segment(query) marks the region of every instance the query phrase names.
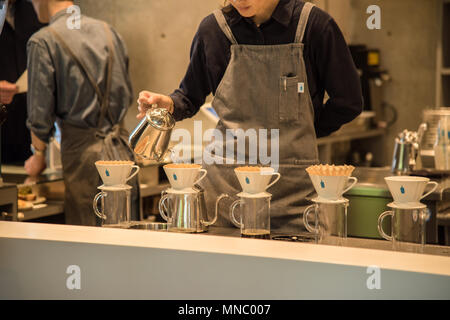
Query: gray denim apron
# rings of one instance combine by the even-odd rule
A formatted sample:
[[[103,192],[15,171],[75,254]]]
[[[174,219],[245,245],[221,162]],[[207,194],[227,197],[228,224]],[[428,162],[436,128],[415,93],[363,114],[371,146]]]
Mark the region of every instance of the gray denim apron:
[[[312,184],[305,170],[310,165],[318,163],[318,154],[314,124],[314,110],[308,87],[307,75],[303,55],[303,38],[311,9],[313,5],[306,2],[300,17],[294,43],[282,45],[239,45],[232,33],[221,10],[217,10],[214,14],[221,29],[231,42],[231,57],[229,65],[217,90],[212,105],[220,119],[217,127],[225,138],[227,129],[255,129],[257,133],[262,129],[266,129],[270,138],[270,129],[279,129],[279,171],[281,179],[267,191],[272,194],[271,209],[271,233],[297,233],[303,231],[302,212],[309,203],[305,198],[312,195],[314,191]],[[209,173],[200,185],[205,189],[208,214],[211,218],[215,208],[215,200],[222,192],[235,197],[241,190],[233,169],[243,164],[226,164],[224,159],[224,164],[204,164]],[[223,201],[220,206],[219,216],[216,226],[232,226],[229,217],[229,202]],[[236,144],[236,137],[228,136],[226,144]],[[218,145],[216,141],[207,147],[212,149]],[[269,155],[273,147],[269,142],[267,151]],[[247,163],[249,150],[245,150]]]
[[[114,123],[109,110],[109,100],[112,77],[112,69],[114,53],[114,48],[110,31],[105,23],[105,31],[108,42],[109,57],[107,68],[106,90],[103,94],[85,64],[75,55],[66,42],[54,29],[48,27],[59,43],[74,60],[87,79],[95,89],[101,108],[99,119],[96,128],[82,128],[74,126],[64,121],[58,121],[61,128],[61,156],[65,189],[65,218],[67,224],[76,225],[95,226],[100,224],[93,211],[92,205],[95,195],[100,191],[96,188],[103,184],[94,163],[99,160],[130,160],[135,161],[134,156],[127,143],[128,137],[128,132],[117,124],[105,132],[102,128],[105,117],[109,117],[110,123]],[[139,220],[139,186],[136,176],[127,183],[133,187],[131,195],[131,220]]]

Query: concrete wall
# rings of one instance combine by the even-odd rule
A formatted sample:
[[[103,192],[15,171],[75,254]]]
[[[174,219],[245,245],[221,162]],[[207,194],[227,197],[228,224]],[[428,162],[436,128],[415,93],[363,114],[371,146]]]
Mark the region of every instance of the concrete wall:
[[[434,108],[436,99],[436,53],[439,31],[438,16],[441,0],[321,0],[315,1],[321,8],[326,8],[335,19],[341,28],[347,41],[354,44],[361,43],[381,50],[381,66],[388,70],[392,77],[392,82],[387,85],[383,100],[394,106],[398,113],[398,120],[389,130],[384,143],[378,145],[384,148],[377,151],[385,153],[384,160],[385,164],[390,164],[395,136],[404,129],[416,130],[421,122],[423,108]],[[366,12],[367,7],[374,4],[379,5],[381,9],[381,30],[369,30],[366,26],[366,21],[369,16]]]
[[[386,88],[384,99],[398,110],[398,121],[388,132],[385,145],[378,143],[374,148],[378,148],[377,153],[384,153],[384,164],[390,164],[394,138],[402,129],[416,130],[421,120],[421,111],[428,106],[433,107],[435,102],[436,62],[436,51],[438,28],[438,6],[441,0],[314,0],[316,4],[330,12],[340,26],[349,43],[362,43],[381,50],[381,65],[391,73],[393,81]],[[132,0],[128,1],[110,0],[78,0],[83,13],[108,21],[122,34],[128,46],[131,59],[131,72],[136,98],[139,91],[145,89],[168,94],[179,85],[188,64],[190,45],[201,19],[221,4],[222,0]],[[380,5],[382,12],[382,29],[373,31],[366,28],[366,8],[373,4]],[[131,108],[125,126],[132,129],[137,123],[135,118],[136,108]]]
[[[81,13],[110,22],[123,37],[129,50],[130,62],[130,72],[136,99],[140,90],[148,90],[164,94],[168,94],[178,87],[185,73],[189,60],[189,53],[192,40],[202,19],[220,6],[221,0],[131,0],[127,1],[119,0],[79,0],[74,2],[81,7]],[[125,124],[128,129],[132,129],[139,123],[135,118],[137,111],[137,104],[130,109]]]

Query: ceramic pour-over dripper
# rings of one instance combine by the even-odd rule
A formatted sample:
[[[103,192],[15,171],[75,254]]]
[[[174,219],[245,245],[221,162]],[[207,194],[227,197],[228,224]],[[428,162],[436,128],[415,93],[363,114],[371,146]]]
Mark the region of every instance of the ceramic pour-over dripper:
[[[350,176],[354,169],[354,167],[352,166],[317,165],[306,168],[307,171],[315,189],[318,195],[318,200],[337,200],[341,198],[343,194],[352,188],[357,182],[357,178]],[[348,187],[347,184],[349,180],[353,181]]]
[[[420,205],[420,200],[424,198],[433,192],[438,187],[438,183],[430,180],[430,179],[425,177],[407,176],[393,176],[389,177],[384,177],[393,198],[395,204],[400,204],[404,206],[412,206],[412,207]],[[425,189],[428,185],[433,185],[430,191],[423,195]]]
[[[237,167],[234,171],[238,179],[244,193],[253,194],[257,194],[262,193],[272,186],[280,179],[281,175],[272,168],[270,167]],[[277,176],[273,182],[269,184],[269,183],[273,175]]]
[[[173,189],[178,190],[189,189],[201,181],[207,174],[207,170],[201,168],[201,165],[197,164],[181,164],[173,163],[162,166],[168,178],[170,184]],[[203,174],[199,177],[199,173]]]
[[[139,166],[135,165],[133,161],[96,161],[95,164],[101,178],[105,186],[121,185],[125,185],[127,181],[134,177],[140,170]],[[136,170],[133,174],[129,175],[134,167]]]

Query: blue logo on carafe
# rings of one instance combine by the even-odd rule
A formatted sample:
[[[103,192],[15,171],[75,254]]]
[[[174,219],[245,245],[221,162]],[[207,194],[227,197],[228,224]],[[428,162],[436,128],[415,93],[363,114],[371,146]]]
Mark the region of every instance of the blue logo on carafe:
[[[105,172],[106,176],[108,176],[109,178],[110,174],[108,170],[107,169]]]
[[[177,179],[177,175],[175,174],[173,174],[173,177],[176,182]]]
[[[250,181],[248,177],[247,176],[245,180],[247,184],[250,184]]]
[[[325,189],[323,188],[325,188],[325,184],[324,181],[321,181],[320,184],[321,188]]]
[[[400,189],[400,190],[402,194],[405,194],[405,189],[402,185]]]

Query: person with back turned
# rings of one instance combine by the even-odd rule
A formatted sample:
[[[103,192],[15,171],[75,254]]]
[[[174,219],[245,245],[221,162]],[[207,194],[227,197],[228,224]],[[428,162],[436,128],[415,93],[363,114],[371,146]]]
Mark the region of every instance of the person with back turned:
[[[80,15],[79,28],[68,28],[73,18],[67,9],[73,6],[73,1],[43,0],[31,0],[40,21],[49,22],[49,26],[40,30],[28,41],[28,117],[27,124],[31,131],[32,143],[34,154],[25,162],[25,169],[30,176],[36,176],[45,169],[45,148],[54,130],[55,120],[61,129],[61,152],[65,190],[65,215],[67,224],[96,226],[97,222],[93,211],[92,202],[101,180],[95,166],[96,160],[134,160],[134,156],[127,144],[128,133],[120,125],[132,100],[132,88],[128,72],[128,61],[127,50],[121,37],[114,29],[104,22]],[[136,177],[128,183],[133,186],[132,199],[132,219],[137,219],[139,210],[138,182]]]

